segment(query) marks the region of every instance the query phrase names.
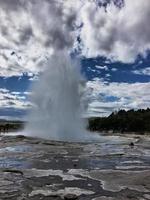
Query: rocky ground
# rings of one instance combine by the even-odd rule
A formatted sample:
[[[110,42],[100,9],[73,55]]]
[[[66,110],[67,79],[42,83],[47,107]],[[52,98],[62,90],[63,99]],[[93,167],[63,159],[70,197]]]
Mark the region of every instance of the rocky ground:
[[[98,142],[84,143],[76,143],[58,142],[32,138],[28,138],[23,136],[0,136],[0,200],[6,199],[13,200],[58,200],[65,199],[94,200],[146,200],[150,199],[150,138],[145,136],[134,136],[126,137],[114,136],[102,137]]]

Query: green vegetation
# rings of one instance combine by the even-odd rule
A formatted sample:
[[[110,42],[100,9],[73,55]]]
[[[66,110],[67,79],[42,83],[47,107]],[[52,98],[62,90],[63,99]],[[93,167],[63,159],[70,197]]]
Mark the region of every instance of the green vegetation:
[[[111,132],[116,133],[114,132],[125,133],[137,133],[142,134],[149,133],[150,135],[150,108],[146,108],[148,109],[131,110],[125,111],[126,110],[121,110],[117,112],[113,112],[110,116],[106,117],[98,117],[90,118],[89,120],[89,124],[88,129],[92,131],[107,132]],[[25,122],[21,121],[14,121],[0,120],[0,133],[4,133],[21,130],[24,128]]]
[[[123,110],[121,110],[117,112],[113,112],[110,116],[106,117],[101,117],[93,118],[89,119],[89,126],[88,128],[92,131],[108,131],[124,133],[125,132],[136,132],[142,134],[146,133],[150,133],[150,110],[148,107],[146,110],[142,109],[136,110],[136,111],[132,109],[132,110],[127,111]]]
[[[14,132],[15,131],[22,130],[24,127],[24,122],[20,121],[14,121],[0,120],[0,133]]]

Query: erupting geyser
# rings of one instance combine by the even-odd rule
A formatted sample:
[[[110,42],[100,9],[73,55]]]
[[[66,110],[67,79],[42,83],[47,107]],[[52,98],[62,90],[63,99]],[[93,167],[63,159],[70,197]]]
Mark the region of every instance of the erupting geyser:
[[[73,64],[70,57],[66,55],[68,54],[60,51],[54,55],[48,60],[46,68],[44,72],[41,76],[38,82],[34,85],[32,98],[33,108],[31,113],[29,117],[29,123],[26,131],[32,136],[36,136],[45,138],[49,139],[71,141],[78,141],[86,139],[87,135],[85,128],[86,125],[81,115],[82,106],[81,99],[81,88],[80,84],[81,78],[77,65]]]
[[[78,1],[74,8],[72,1],[35,1],[32,5],[32,2],[28,7],[30,13],[34,19],[32,23],[38,30],[34,32],[38,42],[40,41],[48,51],[47,52],[49,53],[53,51],[53,57],[52,55],[46,64],[46,68],[43,73],[39,78],[39,80],[33,87],[32,98],[31,100],[33,107],[28,119],[29,122],[25,131],[28,135],[40,137],[57,140],[74,141],[84,141],[90,138],[85,128],[87,123],[82,119],[83,109],[81,98],[82,94],[81,89],[81,77],[79,68],[70,57],[69,54],[74,47],[77,40],[77,36],[82,23],[82,20],[78,18],[77,14],[83,5],[82,2]]]

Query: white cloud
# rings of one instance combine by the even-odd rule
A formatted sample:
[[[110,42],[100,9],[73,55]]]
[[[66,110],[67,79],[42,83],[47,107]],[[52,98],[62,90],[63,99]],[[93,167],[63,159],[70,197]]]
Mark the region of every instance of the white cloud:
[[[119,69],[113,67],[113,68],[110,69],[115,72],[116,71]]]
[[[30,108],[31,107],[31,103],[26,99],[26,94],[19,92],[12,91],[12,92],[4,88],[0,88],[0,109],[3,109],[10,108],[18,110],[17,109],[25,110]]]
[[[94,81],[88,81],[87,84],[87,90],[91,92],[89,94],[88,92],[89,106],[88,115],[93,115],[93,116],[97,115],[101,116],[104,115],[108,115],[113,111],[120,109],[134,109],[145,108],[150,107],[150,92],[149,87],[150,89],[150,83],[114,83],[116,82],[109,83],[105,83],[98,79]],[[115,98],[115,100],[111,100],[111,98]]]
[[[8,0],[4,1],[0,0],[0,76],[12,76],[17,75],[19,76],[26,72],[36,74],[44,70],[44,64],[54,51],[54,50],[58,50],[73,47],[74,38],[74,29],[76,17],[76,11],[78,7],[81,2],[80,0],[76,3],[69,1],[56,0],[52,1],[44,0],[30,0],[32,1],[16,0],[12,1]]]
[[[108,72],[105,76],[105,77],[109,78],[111,76]]]
[[[133,62],[140,52],[145,57],[147,49],[150,49],[150,28],[149,24],[150,14],[150,0],[125,0],[125,5],[121,9],[115,6],[112,2],[106,8],[98,6],[100,2],[106,3],[106,0],[78,0],[74,1],[66,0],[67,1],[59,0],[32,0],[28,1],[24,0],[0,0],[0,76],[19,76],[27,72],[32,81],[36,79],[39,72],[43,71],[45,62],[47,62],[47,58],[56,50],[63,49],[72,49],[77,35],[80,36],[81,42],[80,44],[81,54],[87,57],[105,56],[107,59],[106,64],[111,62],[111,60],[119,60],[123,62]],[[86,83],[92,94],[88,93],[89,102],[89,113],[98,113],[100,112],[106,115],[112,111],[121,108],[125,109],[136,108],[141,108],[150,106],[150,96],[149,91],[150,83],[135,83],[131,84],[125,83],[111,83],[103,82],[103,79],[94,78],[93,81]],[[5,89],[0,89],[0,108],[26,109],[31,105],[25,98],[25,94],[20,94],[16,92],[11,92]],[[150,67],[132,72],[139,74],[150,75]],[[119,99],[114,102],[104,102],[103,97],[113,96]],[[96,66],[97,69],[108,71],[108,66]],[[112,71],[116,71],[116,68],[112,68]],[[75,27],[79,25],[80,29]],[[105,76],[109,77],[110,73]]]
[[[98,70],[99,69],[107,71],[109,70],[107,66],[99,66],[97,65],[95,66]]]
[[[150,76],[150,67],[147,67],[147,68],[131,71],[135,74],[142,75],[145,75]]]
[[[97,8],[96,4],[88,2],[82,7],[81,14],[81,19],[84,25],[81,31],[80,35],[82,42],[82,52],[84,56],[91,57],[95,57],[101,55],[105,56],[114,60],[118,60],[124,62],[133,62],[136,58],[140,52],[144,57],[146,54],[146,50],[150,48],[150,28],[149,24],[150,14],[150,0],[139,0],[137,1],[125,0],[125,5],[120,9],[112,3],[107,6],[107,13],[103,7]]]
[[[146,54],[146,50],[150,48],[150,29],[148,25],[149,24],[150,10],[150,0],[139,0],[137,1],[125,0],[125,6],[120,9],[111,2],[107,7],[107,13],[106,11],[106,7],[99,6],[100,3],[105,4],[106,0],[80,0],[72,1],[54,0],[50,1],[46,0],[31,0],[27,1],[23,0],[0,0],[0,76],[6,76],[21,75],[26,72],[28,73],[37,74],[43,70],[43,65],[47,60],[47,58],[56,50],[65,48],[64,49],[72,50],[77,36],[80,36],[81,40],[80,46],[81,54],[90,57],[102,55],[106,56],[109,59],[114,59],[126,62],[134,61],[138,53]],[[117,4],[121,4],[120,1],[111,0]],[[80,28],[76,28],[78,24]]]

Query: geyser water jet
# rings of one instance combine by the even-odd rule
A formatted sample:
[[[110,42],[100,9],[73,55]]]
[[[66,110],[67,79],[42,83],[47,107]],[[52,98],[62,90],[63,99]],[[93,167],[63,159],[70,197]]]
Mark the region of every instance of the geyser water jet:
[[[80,71],[78,66],[73,63],[71,59],[67,54],[68,53],[58,52],[49,59],[46,65],[46,69],[39,79],[33,87],[33,91],[32,98],[33,108],[30,114],[29,118],[29,122],[25,132],[28,132],[30,136],[35,136],[49,139],[69,141],[78,141],[86,139],[88,136],[85,129],[86,124],[82,116],[81,89],[80,85],[81,79]]]

